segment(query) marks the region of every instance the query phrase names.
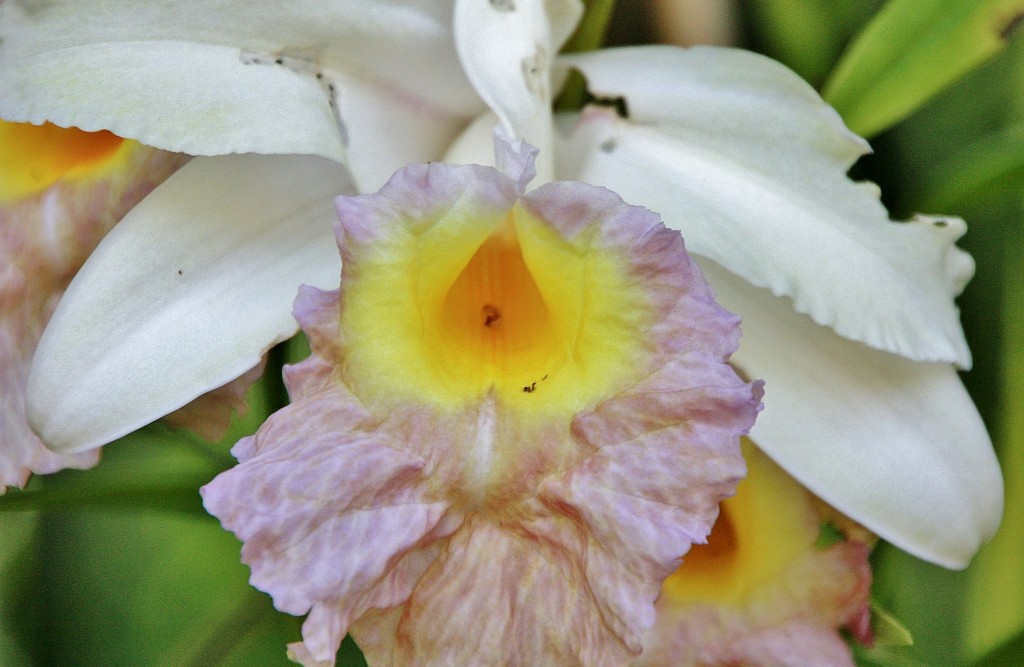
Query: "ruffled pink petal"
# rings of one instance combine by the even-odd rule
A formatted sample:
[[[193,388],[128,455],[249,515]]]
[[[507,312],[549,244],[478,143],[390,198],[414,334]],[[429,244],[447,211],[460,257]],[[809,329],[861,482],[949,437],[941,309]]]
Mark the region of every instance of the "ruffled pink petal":
[[[318,601],[339,601],[353,604],[357,616],[368,591],[380,585],[399,554],[413,547],[438,524],[448,504],[429,500],[423,486],[428,462],[391,444],[386,435],[362,429],[346,406],[355,400],[348,394],[334,391],[288,407],[272,416],[256,436],[241,442],[234,451],[247,463],[217,477],[202,490],[205,507],[245,542],[242,559],[252,567],[252,584],[274,595],[276,607],[291,614],[304,614]],[[326,553],[334,554],[329,560],[322,557]],[[343,544],[343,553],[334,551]]]
[[[248,390],[263,374],[266,363],[266,356],[259,364],[234,380],[223,386],[206,393],[188,404],[164,417],[164,421],[172,427],[189,429],[206,440],[218,440],[224,436],[231,424],[231,420],[233,413],[243,418],[249,409],[244,397]]]
[[[46,474],[66,468],[89,468],[98,461],[99,451],[70,455],[56,454],[48,450],[29,427],[25,415],[24,394],[30,362],[43,329],[68,283],[103,236],[132,207],[183,163],[186,157],[138,146],[111,178],[96,181],[60,182],[41,194],[0,207],[0,494],[9,486],[23,487],[31,473]]]
[[[624,664],[633,653],[607,629],[586,576],[579,566],[583,536],[566,518],[542,520],[549,535],[532,531],[534,523],[516,526],[498,526],[476,515],[457,532],[413,592],[394,631],[395,639],[389,654],[378,650],[370,643],[367,655],[374,665],[503,665],[522,667],[537,665],[603,665]],[[357,641],[364,639],[358,625],[352,629]],[[552,541],[551,532],[565,533]]]
[[[738,437],[749,429],[760,406],[761,386],[743,383],[725,362],[737,343],[736,318],[718,307],[679,238],[648,211],[626,205],[610,191],[579,184],[552,184],[524,196],[533,154],[529,146],[498,144],[503,171],[478,166],[414,165],[399,171],[378,194],[338,199],[343,276],[340,292],[302,289],[294,313],[311,341],[312,358],[285,371],[293,402],[233,450],[241,464],[204,488],[205,506],[244,542],[243,559],[252,567],[252,584],[270,593],[282,611],[310,614],[289,655],[306,665],[331,665],[339,642],[349,627],[372,664],[626,665],[639,652],[661,584],[693,542],[704,542],[722,499],[732,493],[744,469]],[[538,388],[536,403],[492,388],[441,402],[398,357],[419,347],[389,349],[385,337],[414,337],[434,319],[414,315],[411,328],[399,312],[346,320],[364,281],[400,276],[374,297],[405,304],[401,290],[419,290],[438,273],[431,261],[450,262],[457,276],[479,246],[455,249],[467,237],[483,239],[524,211],[547,225],[529,232],[542,240],[551,232],[561,251],[615,262],[623,277],[620,310],[642,314],[632,321],[607,308],[598,323],[585,307],[577,339],[588,337],[586,352],[630,360],[609,395],[563,411],[544,411],[545,386]],[[550,297],[559,289],[587,302],[595,264],[582,264],[577,282],[538,285]],[[601,328],[625,322],[642,322],[623,348],[599,340]],[[428,233],[453,241],[434,256],[420,250]],[[402,377],[403,381],[382,392],[378,378]]]

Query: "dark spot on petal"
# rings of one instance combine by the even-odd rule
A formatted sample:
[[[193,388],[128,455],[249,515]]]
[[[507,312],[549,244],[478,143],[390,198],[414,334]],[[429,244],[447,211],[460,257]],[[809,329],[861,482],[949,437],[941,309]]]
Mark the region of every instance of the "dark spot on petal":
[[[609,138],[600,144],[600,148],[603,152],[610,153],[614,151],[616,147],[617,143],[614,138]]]
[[[491,6],[497,11],[503,13],[509,13],[516,10],[516,6],[514,0],[490,0]]]
[[[279,65],[283,65],[284,62],[282,58],[276,58],[274,62]]]
[[[945,220],[936,220],[934,221],[933,222],[934,226],[939,227],[947,227],[949,223]]]
[[[501,318],[501,312],[496,308],[488,304],[483,306],[482,311],[484,318],[484,326],[487,327],[497,326],[500,322]]]
[[[183,274],[183,270],[179,269],[178,268],[177,273],[180,276],[184,275]]]

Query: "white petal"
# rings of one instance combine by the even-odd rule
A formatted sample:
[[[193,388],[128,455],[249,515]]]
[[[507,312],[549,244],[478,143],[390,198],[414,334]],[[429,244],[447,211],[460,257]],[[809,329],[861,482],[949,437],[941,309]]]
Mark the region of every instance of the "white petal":
[[[963,568],[980,546],[994,534],[1002,514],[1003,488],[999,467],[983,423],[951,364],[915,362],[841,338],[794,311],[789,301],[752,286],[709,261],[700,262],[722,305],[743,315],[741,347],[731,360],[749,376],[766,379],[765,410],[760,414],[750,437],[787,471],[825,501],[909,553],[947,567]]]
[[[497,116],[491,111],[486,111],[469,123],[466,127],[447,148],[443,158],[443,162],[458,164],[479,164],[489,166],[495,166],[494,131],[498,124]]]
[[[196,397],[235,378],[254,366],[267,348],[298,330],[290,310],[300,282],[329,289],[339,282],[340,262],[333,234],[333,196],[353,191],[342,166],[320,157],[237,155],[194,159],[139,204],[106,237],[70,285],[37,347],[27,391],[29,421],[45,443],[58,452],[77,452],[100,446],[184,405]]]
[[[966,228],[960,219],[921,219],[908,224],[891,222],[873,183],[854,183],[845,176],[850,165],[868,149],[866,143],[845,129],[838,115],[800,78],[774,61],[743,51],[715,48],[645,47],[575,55],[565,61],[583,70],[593,94],[625,98],[630,120],[618,119],[608,108],[585,111],[568,144],[559,148],[559,176],[607,186],[631,202],[657,210],[668,225],[681,230],[691,251],[712,259],[756,285],[793,298],[796,309],[849,338],[917,360],[954,362],[968,368],[971,359],[953,300],[973,273],[973,260],[953,245]]]
[[[360,192],[375,192],[400,168],[409,164],[439,160],[469,118],[444,112],[382,86],[353,79],[339,80],[339,105],[349,139],[346,155],[346,163]]]
[[[571,33],[582,13],[582,6],[578,0],[456,0],[455,13],[456,46],[466,72],[481,97],[497,114],[505,131],[514,138],[523,139],[540,149],[537,167],[539,184],[550,181],[553,175],[551,106],[552,100],[551,65],[558,50]]]
[[[200,155],[246,152],[319,154],[337,159],[341,157],[341,142],[328,88],[333,74],[358,78],[401,92],[418,104],[465,116],[479,111],[480,104],[459,65],[451,32],[451,3],[428,0],[341,2],[306,0],[255,6],[239,0],[212,3],[202,0],[156,3],[140,0],[59,0],[42,4],[0,2],[0,115],[7,119],[106,129],[166,149]]]

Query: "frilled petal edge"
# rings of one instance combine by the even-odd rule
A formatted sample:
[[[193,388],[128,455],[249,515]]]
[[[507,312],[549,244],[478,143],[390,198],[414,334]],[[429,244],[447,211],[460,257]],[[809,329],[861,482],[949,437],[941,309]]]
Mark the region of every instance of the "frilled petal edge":
[[[848,338],[916,360],[954,362],[966,368],[972,363],[953,300],[973,274],[973,260],[953,244],[967,229],[960,219],[921,217],[906,223],[891,222],[874,184],[850,182],[845,172],[869,147],[845,127],[839,117],[803,80],[771,59],[739,50],[708,47],[686,49],[652,46],[605,50],[566,57],[563,62],[584,72],[591,92],[601,97],[624,98],[629,118],[618,118],[611,110],[591,108],[581,115],[559,147],[558,175],[604,185],[663,214],[667,225],[682,231],[692,252],[715,261],[756,285],[792,298],[795,308]]]

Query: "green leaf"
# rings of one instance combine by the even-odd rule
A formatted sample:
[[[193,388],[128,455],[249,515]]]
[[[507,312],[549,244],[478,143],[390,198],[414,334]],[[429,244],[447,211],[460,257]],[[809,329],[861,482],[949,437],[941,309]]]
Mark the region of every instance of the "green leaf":
[[[912,635],[908,629],[891,613],[875,600],[871,600],[869,604],[872,614],[872,627],[876,645],[883,646],[912,646],[914,643]]]
[[[853,642],[854,654],[858,665],[881,667],[911,667],[920,664],[914,658],[906,653],[905,649],[914,643],[910,632],[893,614],[888,611],[873,597],[869,602],[874,643],[870,648]]]
[[[1024,411],[1020,406],[1020,396],[1024,395],[1024,267],[1024,231],[1019,216],[1024,213],[1018,208],[1018,217],[1005,229],[1003,266],[1004,274],[1003,294],[1001,395],[1004,409],[999,412],[993,434],[1002,465],[1006,487],[1006,507],[1002,525],[992,542],[981,550],[970,569],[967,627],[971,650],[978,653],[991,649],[993,645],[1024,630],[1024,530]]]
[[[1001,50],[1008,36],[1024,16],[1024,0],[890,0],[852,44],[825,85],[824,96],[842,115],[853,131],[865,136],[871,136],[893,125],[912,113],[939,91]]]
[[[0,665],[32,665],[29,654],[35,627],[38,622],[42,606],[31,594],[31,582],[37,575],[38,561],[36,557],[39,516],[36,512],[4,516],[0,524]]]
[[[748,0],[749,11],[746,29],[764,53],[783,63],[813,85],[818,85],[823,81],[855,29],[864,22],[878,4],[879,0]]]
[[[887,544],[880,544],[872,555],[873,575],[872,597],[876,610],[880,604],[912,634],[914,641],[912,645],[889,644],[867,652],[870,664],[897,665],[963,665],[963,601],[966,577],[963,572],[951,571],[919,560]]]
[[[43,541],[38,556],[43,563],[36,593],[43,601],[45,613],[39,634],[38,664],[94,666],[173,665],[178,667],[267,665],[286,667],[285,644],[298,638],[296,621],[274,611],[268,598],[247,585],[248,570],[239,560],[239,543],[212,519],[143,511],[114,513],[79,510],[46,516]]]
[[[1016,636],[988,654],[980,660],[973,663],[972,667],[1006,667],[1019,664],[1022,656],[1024,656],[1024,632]]]
[[[819,530],[819,534],[814,546],[818,550],[823,550],[846,539],[845,535],[841,529],[831,522],[825,522],[820,525]]]
[[[616,0],[584,0],[585,9],[582,17],[574,32],[562,48],[563,53],[583,52],[597,49],[602,45],[612,16]],[[578,71],[571,70],[568,75],[559,94],[553,103],[556,110],[563,111],[575,111],[580,109],[590,100],[586,88],[586,81]]]
[[[616,0],[584,0],[585,10],[579,24],[564,46],[562,52],[569,53],[593,50],[599,48],[603,43],[614,8]]]
[[[929,172],[912,198],[922,210],[935,211],[945,211],[982,198],[990,197],[997,192],[1012,188],[1019,191],[1024,190],[1024,123],[996,132],[977,141],[956,152]]]

